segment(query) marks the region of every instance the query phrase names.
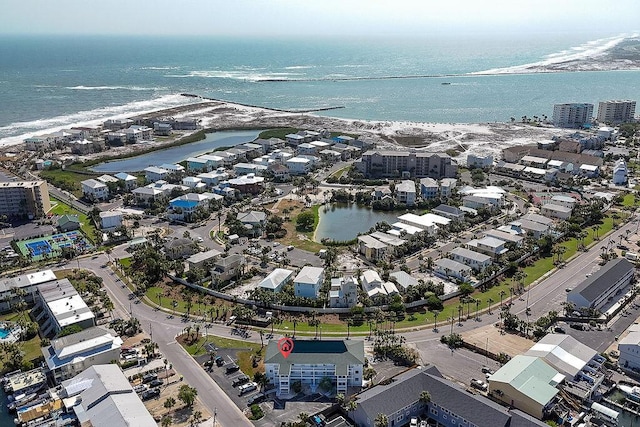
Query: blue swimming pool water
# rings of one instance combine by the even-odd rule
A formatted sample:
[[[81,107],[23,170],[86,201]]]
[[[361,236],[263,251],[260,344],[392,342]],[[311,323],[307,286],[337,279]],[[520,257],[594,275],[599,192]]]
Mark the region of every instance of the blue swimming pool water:
[[[5,339],[10,333],[10,331],[8,329],[0,328],[0,339]]]

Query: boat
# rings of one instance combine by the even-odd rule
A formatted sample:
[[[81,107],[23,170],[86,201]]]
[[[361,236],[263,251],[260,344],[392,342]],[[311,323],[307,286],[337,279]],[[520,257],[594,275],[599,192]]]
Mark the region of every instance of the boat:
[[[441,85],[451,85],[451,83],[449,82],[442,82]]]
[[[636,386],[632,386],[621,384],[619,386],[618,384],[618,389],[626,395],[626,399],[635,403],[640,403],[640,387]]]

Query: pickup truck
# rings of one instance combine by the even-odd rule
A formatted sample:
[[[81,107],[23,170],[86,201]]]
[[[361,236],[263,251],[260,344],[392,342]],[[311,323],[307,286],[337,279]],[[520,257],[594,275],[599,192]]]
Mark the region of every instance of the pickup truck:
[[[485,391],[488,389],[488,385],[484,382],[476,379],[472,379],[471,382],[471,387],[484,391]]]

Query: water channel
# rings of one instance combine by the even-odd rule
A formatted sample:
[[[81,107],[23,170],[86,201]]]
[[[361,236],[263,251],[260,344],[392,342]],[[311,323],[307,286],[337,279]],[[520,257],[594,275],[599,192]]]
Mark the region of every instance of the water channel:
[[[94,171],[106,173],[129,172],[141,171],[150,166],[158,166],[165,163],[176,163],[193,156],[197,156],[203,154],[213,151],[217,148],[233,146],[255,140],[261,131],[255,130],[242,130],[240,131],[223,131],[206,134],[206,138],[202,140],[195,142],[165,149],[159,149],[156,151],[125,159],[101,163],[91,168]]]
[[[319,210],[319,223],[316,229],[314,240],[318,242],[325,238],[331,239],[337,241],[344,241],[354,239],[359,233],[366,232],[377,223],[384,221],[390,224],[397,222],[397,217],[405,212],[399,211],[390,212],[382,211],[376,211],[353,203],[349,204],[334,203],[321,206]]]

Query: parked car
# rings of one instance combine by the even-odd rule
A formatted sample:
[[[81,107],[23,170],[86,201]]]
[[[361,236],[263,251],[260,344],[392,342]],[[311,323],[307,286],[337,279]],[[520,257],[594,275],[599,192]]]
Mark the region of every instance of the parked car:
[[[149,386],[153,388],[156,387],[162,386],[164,383],[164,381],[160,379],[154,379],[156,380],[152,380],[149,384]]]
[[[210,359],[206,361],[205,360],[204,365],[205,367],[209,367],[213,366],[214,362],[214,361]]]
[[[471,386],[474,388],[484,391],[486,391],[488,388],[487,384],[482,381],[476,379],[472,379],[471,382]]]
[[[150,374],[145,374],[142,379],[142,380],[144,384],[152,382],[152,381],[157,379],[157,374],[153,373],[148,373]]]
[[[133,389],[136,393],[141,393],[147,390],[147,385],[143,384],[141,384],[134,386]]]
[[[482,373],[487,374],[487,373],[489,374],[493,374],[494,372],[493,370],[487,367],[482,367]]]
[[[160,394],[160,389],[158,388],[153,388],[143,392],[141,396],[142,400],[148,400],[159,396]]]
[[[233,380],[232,385],[234,387],[236,387],[244,384],[248,382],[249,382],[250,378],[249,377],[245,375],[241,375]]]
[[[254,404],[257,404],[265,401],[267,397],[264,393],[259,393],[249,398],[247,402],[247,405],[250,406]]]
[[[555,327],[554,330],[557,333],[565,334],[566,332],[566,330],[564,328],[560,327]]]
[[[230,365],[229,364],[226,368],[226,373],[228,374],[236,372],[240,369],[238,365],[234,364]]]
[[[224,359],[221,357],[219,356],[215,358],[215,362],[218,367],[220,367],[224,365],[225,363]]]
[[[250,382],[239,387],[239,395],[241,396],[252,391],[258,390],[257,389],[257,384],[254,382]]]
[[[418,418],[416,417],[412,417],[410,421],[410,427],[418,427]]]

